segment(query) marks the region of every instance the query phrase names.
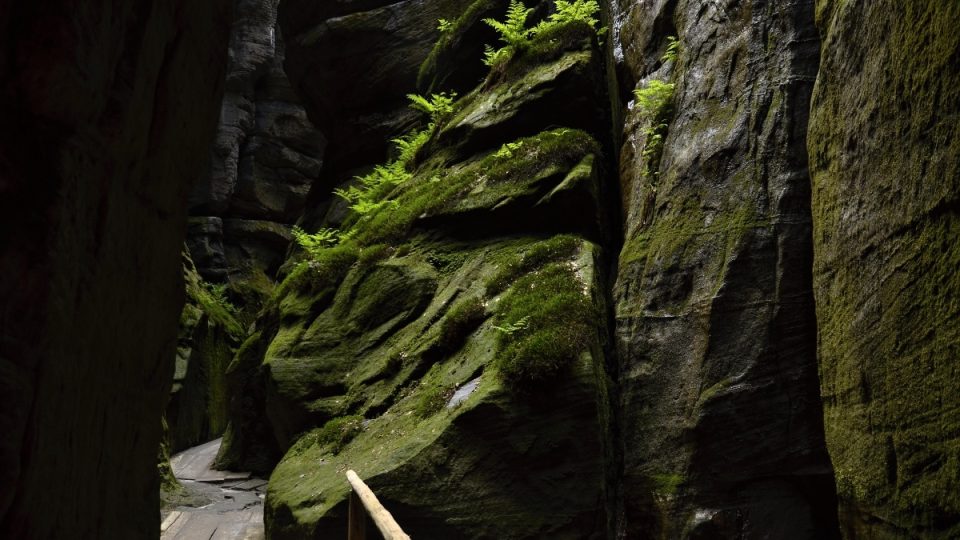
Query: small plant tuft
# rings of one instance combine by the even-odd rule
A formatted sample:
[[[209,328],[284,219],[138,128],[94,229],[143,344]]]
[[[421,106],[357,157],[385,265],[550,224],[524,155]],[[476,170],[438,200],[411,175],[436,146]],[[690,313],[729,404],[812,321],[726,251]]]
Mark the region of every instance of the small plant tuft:
[[[585,23],[596,31],[599,22],[595,15],[599,13],[600,8],[597,0],[574,0],[572,3],[564,0],[555,0],[555,12],[551,14],[547,20],[539,23],[532,31],[533,35],[549,31],[560,26],[572,23],[579,22]],[[607,30],[604,28],[599,30],[598,34],[602,36]]]
[[[645,117],[652,120],[661,115],[663,110],[671,105],[675,86],[673,83],[669,83],[656,79],[651,80],[642,88],[634,90],[634,95],[641,112]]]
[[[495,157],[504,159],[513,157],[514,152],[518,150],[522,147],[522,140],[517,142],[509,142],[502,145],[500,149],[494,154]]]
[[[500,302],[497,317],[503,329],[498,337],[495,365],[499,376],[504,382],[517,389],[529,389],[537,383],[555,376],[574,362],[590,345],[596,330],[597,312],[574,270],[567,263],[551,263],[541,269],[517,280]]]
[[[331,451],[335,454],[339,453],[350,441],[363,431],[364,427],[364,417],[355,415],[353,416],[346,416],[333,419],[325,423],[323,427],[317,432],[316,439],[317,443],[323,445],[330,445]]]
[[[437,344],[441,353],[448,354],[462,347],[471,333],[475,331],[487,317],[485,305],[479,297],[472,297],[458,303],[451,308],[441,323],[440,334]]]
[[[505,335],[510,336],[529,327],[530,316],[526,315],[519,319],[513,323],[507,323],[503,326],[498,326],[494,325],[491,327]]]
[[[454,112],[454,104],[457,94],[452,91],[448,96],[446,92],[436,94],[432,94],[429,98],[415,94],[408,94],[407,97],[411,102],[410,108],[426,113],[430,116],[432,124],[430,130],[434,129],[435,126],[440,125]]]
[[[227,295],[227,289],[228,287],[226,283],[216,284],[204,281],[200,281],[202,286],[212,301],[224,308],[226,311],[232,315],[236,315],[238,311],[237,307],[230,301]]]
[[[641,114],[649,124],[644,130],[646,141],[642,154],[646,161],[647,166],[643,170],[643,175],[656,180],[659,175],[659,164],[663,150],[663,146],[669,127],[669,120],[673,113],[673,98],[675,87],[674,83],[668,83],[654,78],[642,88],[634,91],[638,106]]]
[[[450,31],[454,28],[454,23],[441,17],[438,21],[438,29],[441,33],[445,33]]]
[[[311,258],[315,259],[319,257],[319,253],[329,247],[336,245],[340,239],[339,231],[327,228],[323,228],[312,234],[306,232],[300,227],[295,225],[290,231],[298,245],[306,251]]]
[[[665,54],[661,57],[661,61],[665,63],[668,62],[675,62],[678,57],[680,49],[680,42],[676,36],[669,36],[667,39],[668,45]]]
[[[526,28],[526,22],[529,15],[534,11],[533,8],[527,8],[520,0],[511,0],[507,12],[506,20],[501,22],[491,18],[483,19],[484,22],[498,32],[501,40],[509,47],[519,50],[525,48],[528,44],[532,29]]]
[[[555,11],[547,19],[530,28],[526,27],[527,19],[534,10],[526,7],[520,0],[511,0],[505,21],[501,22],[494,19],[484,19],[484,22],[497,31],[504,46],[496,50],[490,45],[485,46],[484,64],[491,67],[492,72],[502,74],[506,65],[514,55],[530,48],[534,38],[539,35],[552,33],[560,28],[573,23],[585,23],[600,36],[606,33],[606,27],[597,31],[598,20],[596,16],[599,11],[599,3],[595,0],[555,0]]]

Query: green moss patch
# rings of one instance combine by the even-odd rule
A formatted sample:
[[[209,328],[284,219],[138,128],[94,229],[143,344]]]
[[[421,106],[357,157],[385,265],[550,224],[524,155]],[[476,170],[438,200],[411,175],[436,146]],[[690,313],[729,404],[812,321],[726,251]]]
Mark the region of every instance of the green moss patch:
[[[597,331],[596,322],[599,316],[590,298],[587,284],[582,283],[570,263],[552,263],[517,280],[503,298],[498,306],[496,320],[500,333],[496,363],[499,374],[503,381],[518,388],[530,387],[537,382],[555,376],[588,349]]]

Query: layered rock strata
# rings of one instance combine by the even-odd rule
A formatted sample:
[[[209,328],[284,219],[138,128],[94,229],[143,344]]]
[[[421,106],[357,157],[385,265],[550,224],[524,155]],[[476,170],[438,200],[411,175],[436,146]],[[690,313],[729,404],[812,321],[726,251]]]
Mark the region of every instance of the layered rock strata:
[[[304,201],[312,183],[320,174],[325,139],[308,119],[283,70],[284,44],[277,22],[277,0],[237,0],[231,34],[225,93],[220,115],[220,124],[211,157],[211,173],[196,185],[190,197],[190,218],[187,243],[201,277],[210,283],[228,283],[230,298],[242,309],[254,315],[270,291],[276,273],[284,258],[291,239],[289,228],[303,213]]]
[[[607,361],[606,286],[609,181],[606,98],[603,87],[603,64],[593,27],[573,22],[536,39],[457,102],[418,139],[419,146],[394,173],[405,177],[369,209],[347,215],[339,245],[296,257],[301,261],[281,286],[238,355],[233,376],[247,398],[245,412],[236,410],[220,458],[224,464],[251,467],[276,464],[267,495],[266,521],[273,538],[345,535],[348,486],[342,482],[345,466],[357,469],[411,535],[430,538],[602,537],[606,528]],[[336,25],[389,13],[413,17],[394,5],[339,17]],[[365,105],[362,94],[339,97],[342,110]],[[458,22],[461,32],[483,22],[473,17]],[[446,56],[434,54],[439,69],[447,69]],[[425,10],[430,19],[453,6]],[[389,130],[389,117],[378,129]],[[314,77],[331,76],[318,69]]]

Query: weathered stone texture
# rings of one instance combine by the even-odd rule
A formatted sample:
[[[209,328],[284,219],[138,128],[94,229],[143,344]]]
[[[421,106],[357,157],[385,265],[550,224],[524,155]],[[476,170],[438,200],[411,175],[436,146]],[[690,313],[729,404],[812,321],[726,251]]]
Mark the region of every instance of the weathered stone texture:
[[[167,450],[173,454],[221,436],[226,427],[228,397],[226,378],[227,367],[243,337],[243,328],[236,318],[238,314],[235,307],[226,300],[224,291],[203,283],[188,253],[184,253],[183,259],[186,302],[181,314],[172,389],[164,420],[168,425],[166,440]]]
[[[5,42],[0,61],[0,276],[0,528],[3,538],[149,538],[158,536],[159,481],[156,466],[161,430],[160,418],[169,388],[178,319],[183,300],[180,266],[188,189],[203,170],[222,94],[230,5],[226,1],[92,2],[0,3],[0,32]]]
[[[197,184],[190,197],[191,224],[188,233],[188,245],[202,278],[215,283],[229,282],[233,296],[241,306],[251,303],[258,305],[268,291],[254,291],[251,282],[274,276],[290,242],[289,226],[301,216],[308,191],[320,172],[325,139],[308,119],[283,70],[284,46],[277,23],[277,0],[236,0],[236,16],[231,31],[225,95],[221,108],[220,123],[212,153],[210,174]]]
[[[953,2],[862,2],[818,1],[818,23],[824,39],[808,139],[813,185],[814,275],[819,335],[819,355],[828,449],[835,467],[843,532],[849,538],[957,538],[960,534],[960,270],[960,33],[960,4]]]
[[[324,133],[330,142],[321,178],[309,195],[304,221],[311,225],[319,224],[324,218],[332,198],[332,190],[354,176],[358,170],[385,161],[389,148],[389,139],[412,128],[418,116],[409,109],[406,95],[415,91],[420,64],[426,59],[438,38],[437,19],[455,20],[474,0],[406,0],[395,2],[385,0],[337,1],[287,0],[280,5],[280,27],[286,37],[286,56],[284,65],[295,90],[303,99],[310,118]],[[450,90],[435,87],[434,91]]]
[[[607,167],[602,139],[609,132],[596,30],[581,22],[569,24],[535,43],[457,103],[403,166],[405,179],[381,192],[388,202],[345,217],[351,236],[309,257],[296,251],[288,264],[292,270],[256,323],[256,332],[238,354],[229,376],[243,396],[243,407],[235,407],[219,460],[232,466],[273,467],[264,515],[272,538],[334,537],[344,534],[347,491],[342,469],[356,468],[412,536],[426,538],[600,538],[606,527],[607,355],[605,218]],[[433,45],[437,17],[455,18],[458,2],[409,2],[385,5],[359,2],[285,4],[290,48],[303,48],[287,62],[307,99],[308,109],[337,133],[330,140],[354,166],[382,162],[383,154],[365,154],[363,150],[428,122],[407,108],[405,93],[412,92],[419,66]],[[449,404],[453,393],[473,383],[476,388],[459,403]],[[342,163],[326,162],[323,168],[342,172]],[[322,216],[323,204],[309,210]]]
[[[679,0],[614,6],[614,47],[621,80],[642,89],[653,79],[676,84],[660,162],[649,163],[648,117],[634,103],[627,112],[620,159],[625,238],[615,290],[617,339],[620,352],[620,421],[623,450],[623,515],[618,530],[629,537],[680,538],[827,538],[836,534],[831,469],[824,450],[815,356],[816,330],[810,272],[811,256],[809,192],[805,138],[809,99],[817,67],[818,44],[811,1],[704,2]],[[672,34],[681,41],[677,60],[662,60]]]

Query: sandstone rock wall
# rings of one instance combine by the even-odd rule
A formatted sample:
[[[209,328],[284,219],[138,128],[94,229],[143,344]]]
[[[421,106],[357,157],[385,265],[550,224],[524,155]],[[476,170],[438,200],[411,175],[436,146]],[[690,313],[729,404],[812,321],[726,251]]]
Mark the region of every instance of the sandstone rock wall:
[[[848,538],[955,538],[960,536],[960,261],[960,39],[960,6],[955,2],[818,2],[817,17],[823,40],[821,67],[814,96],[808,139],[812,175],[815,265],[813,271],[817,305],[820,365],[827,443],[836,472],[842,529]]]
[[[167,449],[169,453],[175,453],[221,436],[226,428],[229,397],[226,372],[236,350],[245,337],[245,330],[238,320],[239,310],[226,298],[226,287],[213,285],[201,279],[188,253],[183,258],[186,301],[181,315],[170,399],[166,407],[165,420],[169,426],[167,432]]]
[[[406,175],[373,209],[340,214],[344,236],[338,244],[311,254],[295,253],[290,273],[256,324],[256,331],[239,352],[231,376],[245,397],[245,406],[234,410],[219,460],[231,466],[273,467],[266,508],[267,525],[274,539],[345,535],[347,494],[343,467],[356,467],[411,535],[426,538],[602,538],[607,527],[608,378],[606,210],[610,193],[609,132],[602,59],[595,30],[583,23],[567,25],[543,36],[487,77],[483,72],[448,114],[428,128],[425,118],[407,109],[405,93],[413,92],[419,63],[430,56],[437,16],[457,15],[455,4],[406,2],[355,12],[325,13],[341,5],[315,7],[315,28],[288,33],[300,47],[308,37],[333,40],[332,28],[344,26],[341,41],[311,42],[313,56],[290,56],[288,66],[309,57],[317,64],[298,81],[324,80],[342,90],[307,102],[311,114],[343,114],[335,140],[346,156],[391,135],[400,125],[426,131],[394,174]],[[335,80],[332,58],[368,50],[354,60],[376,73],[398,73],[398,84],[369,87],[384,94],[384,102],[371,102],[361,81]],[[483,2],[456,25],[465,35],[484,25],[476,15],[491,8]],[[357,118],[379,122],[365,138],[341,138]],[[441,55],[433,48],[434,69],[443,73],[457,54]],[[381,49],[399,35],[418,35],[416,42],[398,40],[397,51]],[[363,33],[374,28],[385,34],[374,39]]]
[[[189,187],[203,171],[222,95],[230,6],[226,1],[168,1],[145,3],[89,2],[1,3],[0,30],[6,44],[0,55],[0,118],[0,308],[0,536],[7,538],[154,538],[158,530],[159,485],[156,463],[161,431],[160,415],[167,397],[183,293],[180,266]]]
[[[297,94],[301,96],[311,119],[325,134],[330,142],[321,177],[309,195],[304,220],[309,226],[317,226],[326,219],[338,224],[344,217],[342,206],[339,215],[327,217],[330,205],[337,202],[332,196],[333,189],[347,182],[354,176],[387,159],[390,139],[411,129],[418,118],[409,108],[406,94],[414,92],[421,63],[427,58],[439,36],[437,19],[455,20],[472,4],[474,0],[405,0],[398,2],[380,0],[313,2],[309,0],[289,0],[281,3],[279,17],[286,40],[285,69]],[[453,88],[434,88],[438,92]],[[470,89],[479,81],[469,82]]]
[[[645,112],[636,96],[629,96],[620,161],[625,236],[615,288],[622,438],[624,515],[620,528],[629,537],[680,538],[825,538],[836,535],[832,472],[824,449],[815,352],[816,330],[810,268],[812,259],[809,182],[805,141],[810,96],[818,63],[818,41],[811,2],[679,2],[625,4],[615,7],[615,47],[621,79],[642,89],[673,83],[672,110],[658,116]],[[664,58],[671,35],[680,41],[675,59]]]
[[[300,218],[310,186],[320,173],[325,139],[308,119],[283,70],[284,44],[277,22],[277,0],[235,0],[236,15],[231,31],[225,94],[220,113],[220,124],[211,156],[210,174],[197,183],[190,197],[190,219],[187,242],[202,279],[215,283],[229,282],[232,297],[242,308],[251,303],[250,312],[255,313],[266,296],[291,240],[288,227]]]

